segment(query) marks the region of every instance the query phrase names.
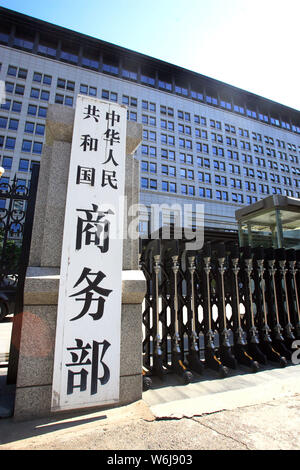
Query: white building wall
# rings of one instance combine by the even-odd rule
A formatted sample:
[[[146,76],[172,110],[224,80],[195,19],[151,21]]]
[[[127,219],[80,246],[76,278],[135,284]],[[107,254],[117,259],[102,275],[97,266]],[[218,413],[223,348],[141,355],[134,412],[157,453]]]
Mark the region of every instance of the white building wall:
[[[1,81],[25,85],[24,96],[7,92],[6,99],[23,103],[21,113],[0,109],[0,116],[19,120],[18,131],[0,128],[0,136],[10,136],[16,139],[14,151],[4,148],[0,148],[1,165],[5,156],[13,157],[12,170],[6,170],[5,177],[12,177],[16,174],[19,179],[30,180],[30,171],[19,171],[20,158],[39,162],[41,155],[22,151],[23,139],[44,142],[44,137],[25,133],[24,128],[26,121],[45,124],[45,119],[28,115],[28,104],[45,107],[55,102],[56,94],[72,97],[74,107],[81,83],[97,88],[97,97],[102,99],[102,89],[117,94],[117,102],[122,103],[124,95],[129,97],[128,111],[136,114],[136,122],[142,122],[142,116],[155,117],[156,125],[144,125],[144,131],[155,132],[155,140],[144,138],[143,145],[156,148],[156,156],[151,156],[143,153],[144,147],[139,148],[136,155],[140,161],[156,163],[156,172],[141,170],[141,181],[156,184],[156,189],[141,189],[141,203],[147,206],[154,204],[190,204],[203,203],[205,207],[205,226],[210,228],[229,229],[236,229],[234,212],[248,202],[247,196],[251,197],[252,202],[276,191],[295,197],[300,197],[300,137],[296,134],[235,113],[220,109],[169,93],[120,78],[107,75],[7,47],[0,45]],[[8,65],[29,70],[26,80],[7,75]],[[31,87],[50,91],[49,102],[30,97]],[[33,72],[38,72],[52,76],[51,86],[33,82]],[[57,82],[59,78],[75,82],[75,91],[57,89]],[[176,176],[162,174],[162,164],[176,168]],[[175,151],[175,162],[162,157],[162,149]],[[194,189],[195,195],[182,195],[180,186],[184,184]],[[174,131],[161,128],[161,119],[174,122]],[[176,193],[163,190],[163,182],[176,183]],[[198,172],[210,174],[211,183],[198,181]],[[162,133],[174,138],[174,145],[162,144]],[[199,188],[211,189],[211,198],[199,197]],[[192,156],[192,163],[183,163],[179,160],[181,152]],[[211,153],[214,145],[224,149],[224,156],[216,156]],[[181,169],[193,170],[193,179],[188,179],[181,176]],[[172,108],[175,115],[169,116],[161,113],[161,106]],[[178,131],[178,124],[191,127],[191,135]],[[180,147],[180,137],[191,142],[192,149]],[[197,143],[209,145],[209,154],[197,150]],[[211,168],[204,168],[199,163],[200,157],[209,159]],[[155,104],[155,111],[143,109],[143,101]],[[178,110],[190,114],[190,121],[178,118]],[[241,189],[231,187],[231,177],[241,181]],[[225,170],[215,170],[214,161],[225,162]],[[206,126],[194,122],[195,116],[206,117]],[[217,184],[215,180],[215,176],[226,177],[226,186]],[[239,160],[230,159],[227,154],[229,150],[238,152]],[[228,200],[217,200],[217,190],[227,194]],[[207,139],[197,137],[196,129],[207,132]],[[243,162],[242,153],[252,157],[252,163]],[[228,144],[226,138],[236,138],[237,147]],[[235,127],[236,134],[226,131],[225,124]],[[222,137],[222,142],[213,142],[212,133]],[[246,190],[247,181],[255,184],[255,190]],[[239,136],[239,129],[248,130],[248,137]],[[211,127],[211,120],[220,123],[221,129]],[[235,164],[241,173],[233,173],[230,164]],[[137,106],[130,106],[130,97],[137,99]],[[258,165],[255,158],[264,159],[265,166]],[[250,150],[241,148],[242,141],[250,145]],[[259,191],[261,183],[268,189],[268,193]],[[255,151],[255,145],[262,146],[263,154]],[[235,201],[234,193],[243,199],[243,203]],[[254,139],[255,133],[261,135],[261,143]],[[253,171],[253,177],[245,174],[246,169]],[[275,152],[275,158],[268,154],[268,149]],[[277,140],[284,144],[285,148],[278,147]],[[273,144],[267,143],[266,139],[273,138]],[[258,171],[265,172],[262,179]],[[279,177],[279,183],[271,180]],[[133,119],[135,115],[128,116]]]

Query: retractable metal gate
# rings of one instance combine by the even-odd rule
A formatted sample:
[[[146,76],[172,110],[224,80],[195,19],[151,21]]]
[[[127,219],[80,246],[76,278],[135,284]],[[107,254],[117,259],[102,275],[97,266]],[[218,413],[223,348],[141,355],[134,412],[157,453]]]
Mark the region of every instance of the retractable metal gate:
[[[155,375],[163,379],[166,373],[173,372],[185,383],[189,383],[193,378],[193,374],[204,374],[207,367],[216,371],[223,377],[227,375],[230,369],[238,369],[241,364],[253,372],[258,371],[261,364],[274,363],[281,367],[285,367],[292,356],[294,341],[300,337],[299,284],[300,250],[271,249],[241,247],[231,242],[205,243],[203,249],[197,252],[188,252],[184,250],[184,244],[175,240],[150,240],[142,249],[140,264],[147,281],[147,292],[144,303],[143,320],[144,333],[143,344],[143,363],[148,375]]]

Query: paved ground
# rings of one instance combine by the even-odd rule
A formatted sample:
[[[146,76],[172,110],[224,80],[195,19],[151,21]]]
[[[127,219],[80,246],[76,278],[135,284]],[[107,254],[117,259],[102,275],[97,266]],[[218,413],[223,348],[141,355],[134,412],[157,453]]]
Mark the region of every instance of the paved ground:
[[[299,433],[300,421],[299,407],[300,403],[300,394],[287,398],[281,398],[262,404],[221,411],[216,413],[189,418],[156,420],[149,410],[148,406],[142,401],[118,410],[111,410],[105,413],[96,413],[58,420],[39,420],[23,423],[15,423],[10,420],[4,420],[0,424],[0,450],[81,450],[193,450],[300,450],[300,437]]]
[[[181,393],[191,395],[202,388],[202,396],[187,396],[179,400],[173,400],[169,393],[168,385],[144,393],[143,400],[124,407],[91,413],[84,413],[17,423],[11,418],[0,420],[0,450],[76,450],[154,450],[158,451],[171,450],[300,450],[300,366],[290,366],[285,369],[270,368],[256,374],[244,375],[242,380],[237,376],[226,378],[228,389],[224,380],[206,380],[188,385],[192,392],[181,385]],[[158,393],[161,397],[158,403]]]
[[[17,422],[11,417],[14,397],[14,387],[5,387],[6,369],[0,366],[0,450],[82,450],[133,451],[131,455],[138,455],[137,451],[148,450],[159,451],[210,450],[300,450],[300,365],[290,365],[283,370],[275,365],[261,368],[260,372],[253,374],[241,366],[237,371],[230,371],[228,378],[220,379],[213,371],[205,370],[204,376],[195,376],[194,382],[187,385],[181,385],[176,376],[168,375],[163,382],[154,379],[152,389],[144,393],[141,401],[124,407],[101,411],[59,415],[55,417],[23,422]],[[0,353],[8,353],[11,323],[6,322],[1,324],[0,337]],[[137,466],[144,468],[142,462]]]

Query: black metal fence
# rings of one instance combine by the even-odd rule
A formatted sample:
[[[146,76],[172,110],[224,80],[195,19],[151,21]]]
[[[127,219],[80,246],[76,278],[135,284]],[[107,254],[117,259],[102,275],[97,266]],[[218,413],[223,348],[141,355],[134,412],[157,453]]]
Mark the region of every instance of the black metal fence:
[[[140,264],[147,281],[147,292],[144,303],[143,320],[144,333],[143,346],[144,367],[149,374],[158,376],[162,379],[167,372],[177,373],[186,384],[193,379],[193,373],[201,374],[208,368],[216,371],[222,376],[226,376],[230,369],[238,369],[241,365],[256,373],[261,364],[274,363],[283,368],[291,360],[294,340],[300,338],[299,286],[300,250],[270,249],[244,247],[241,250],[237,244],[219,242],[215,244],[206,243],[200,252],[186,252],[180,241],[152,240],[144,246],[141,256]]]
[[[1,203],[0,216],[0,294],[4,299],[7,295],[10,305],[11,313],[17,313],[22,310],[23,289],[27,265],[28,263],[32,228],[39,170],[39,164],[33,164],[32,169],[30,187],[19,182],[16,176],[10,181],[0,182],[0,199]]]
[[[26,213],[29,194],[29,188],[23,184],[19,184],[16,175],[13,180],[9,182],[0,182],[0,199],[1,203],[0,216],[0,246],[1,250],[0,255],[0,288],[16,287],[18,279],[18,273],[21,254],[21,247],[25,222]]]
[[[0,321],[4,319],[9,314],[13,314],[13,339],[11,343],[9,354],[5,355],[1,360],[1,366],[8,366],[7,383],[12,384],[16,383],[16,378],[19,354],[20,338],[19,330],[22,315],[18,315],[23,311],[23,298],[25,277],[28,264],[32,229],[39,171],[39,164],[33,164],[30,184],[30,188],[22,183],[20,183],[16,177],[11,181],[0,182],[0,199],[1,203],[0,218]]]

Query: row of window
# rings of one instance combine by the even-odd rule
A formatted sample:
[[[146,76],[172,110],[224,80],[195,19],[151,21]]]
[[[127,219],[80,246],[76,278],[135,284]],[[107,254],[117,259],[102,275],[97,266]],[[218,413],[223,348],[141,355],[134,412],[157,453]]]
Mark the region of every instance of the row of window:
[[[46,90],[41,90],[37,88],[31,88],[30,98],[36,99],[44,101],[49,101],[50,97],[50,92]],[[67,96],[57,93],[55,96],[55,103],[59,104],[63,104],[72,107],[74,98],[71,96]],[[15,84],[6,82],[6,92],[22,95],[24,94],[24,86],[18,84],[14,85]],[[9,100],[6,101],[6,107],[2,107],[2,109],[7,109]]]
[[[50,91],[31,88],[30,98],[40,99],[45,101],[49,101]],[[57,83],[57,87],[71,91],[75,91],[75,82],[66,79],[58,78]],[[55,96],[55,103],[73,106],[74,101],[72,96],[67,96],[57,93]],[[14,90],[16,94],[24,95],[24,89],[23,85],[6,82],[6,91],[12,93]],[[51,84],[52,78],[51,76],[35,72],[34,71],[33,80],[39,83]],[[82,84],[80,86],[80,93],[87,94],[93,96],[97,96],[97,88]],[[8,69],[8,74],[11,75],[26,78],[24,70],[10,65]],[[117,102],[118,94],[108,90],[102,90],[102,98]],[[137,107],[137,98],[124,95],[122,97],[122,103],[131,106]],[[142,108],[151,112],[156,112],[156,103],[146,101],[142,99]],[[191,121],[191,114],[178,109],[177,114],[179,119],[183,119],[189,122]],[[204,116],[194,115],[194,122],[206,126],[208,121]],[[161,127],[169,130],[174,131],[174,122],[162,120]],[[178,127],[178,131],[191,135],[191,127],[179,123]],[[209,121],[210,127],[222,130],[222,122],[211,119]],[[250,138],[248,129],[237,128],[239,135],[248,138]],[[165,106],[160,107],[162,113],[166,113],[168,108],[168,115],[174,116],[174,109]],[[199,129],[195,129],[195,137],[207,138],[207,132],[204,132]],[[236,133],[236,127],[226,123],[224,126],[226,132]],[[237,146],[237,140],[234,138],[226,137],[226,145]],[[250,150],[250,142],[240,141],[241,148]],[[262,140],[261,134],[252,131],[253,139],[260,141]],[[221,135],[212,134],[213,139],[222,143],[223,139]],[[274,139],[268,136],[264,136],[265,142],[274,145]],[[297,150],[295,144],[287,143],[289,150]],[[277,139],[277,145],[285,148],[285,143],[281,140]],[[255,151],[262,153],[262,146],[255,146]],[[133,113],[128,118],[136,121],[138,117]],[[142,117],[142,122],[148,125],[148,117]],[[156,119],[149,120],[149,125],[156,125]],[[298,149],[300,152],[300,145]]]
[[[260,157],[242,153],[241,156],[241,161],[248,164],[253,164],[257,166],[268,167],[276,170],[280,169],[283,171],[289,171],[287,164],[280,163]],[[156,158],[157,156],[157,148],[153,146],[142,143],[141,150],[142,155],[147,155]],[[163,158],[175,161],[176,160],[175,151],[169,149],[161,148],[161,158]],[[186,154],[182,152],[179,152],[179,161],[192,165],[194,164],[194,156],[191,154]],[[226,154],[228,159],[239,161],[239,154],[238,152],[227,149]],[[212,146],[212,155],[225,157],[224,148]],[[209,153],[209,148],[206,144],[196,143],[196,150],[200,153]],[[149,134],[149,131],[144,131],[143,135],[149,140],[155,140],[155,133]],[[298,164],[298,157],[290,155],[290,161]],[[279,159],[289,161],[286,154],[281,154]],[[164,138],[163,142],[165,145],[169,144],[170,146],[171,139]],[[197,155],[198,166],[203,158]],[[179,146],[185,148],[184,144]],[[225,169],[225,163],[222,164]],[[187,146],[188,150],[191,149]]]
[[[28,114],[41,117],[46,117],[47,108],[40,107],[30,104],[28,107]],[[14,119],[6,120],[0,118],[0,127],[5,128],[8,124],[8,129],[13,130],[18,130],[18,120]],[[161,137],[163,145],[175,145],[175,141],[174,137],[163,133]],[[156,148],[149,146],[142,146],[142,152],[151,156],[156,156]],[[144,130],[143,139],[156,141],[156,132]],[[187,139],[179,138],[179,145],[183,148],[192,149],[192,142]],[[197,152],[209,153],[209,149],[207,145],[202,143],[196,143]],[[157,106],[153,103],[143,100],[143,108],[154,112]],[[136,98],[123,95],[126,103],[132,106],[137,106],[137,102]],[[224,148],[213,146],[212,151],[213,155],[224,156]],[[68,103],[61,94],[56,96],[62,96],[61,100],[58,98],[56,102],[73,106],[73,97],[68,97],[72,100]],[[226,136],[226,144],[237,146],[237,139]],[[20,113],[22,103],[13,101],[12,109]],[[34,123],[26,123],[25,128],[25,132],[34,133],[33,127]],[[238,160],[238,155],[236,151],[227,150],[228,157]],[[190,114],[178,111],[179,117],[182,119],[190,120]],[[218,121],[210,120],[211,127],[215,127],[221,130],[221,123]],[[44,126],[36,126],[35,134],[43,135],[44,131]],[[247,163],[252,163],[252,159],[251,155],[242,154],[243,161],[247,161]],[[239,129],[239,134],[248,138],[249,134],[247,129]],[[276,153],[274,149],[266,148],[266,154],[275,157]],[[255,157],[255,164],[261,166],[265,166],[265,161]],[[263,146],[254,145],[254,152],[263,153]],[[250,150],[250,145],[248,142],[240,141],[241,147]],[[12,149],[11,139],[9,137],[4,148]],[[265,142],[275,145],[273,139],[265,135]],[[187,156],[183,162],[192,164],[192,156]],[[129,119],[136,120],[136,113],[130,112]],[[269,162],[269,167],[277,169],[276,162]],[[280,170],[289,172],[287,165],[281,165]],[[287,160],[286,153],[279,152],[280,158]],[[206,125],[206,118],[198,117],[201,123]],[[298,163],[297,157],[290,155],[291,161]],[[278,145],[284,148],[285,142],[277,140]],[[295,145],[287,143],[288,148],[296,150]],[[67,81],[60,84],[61,88],[69,86]],[[29,151],[26,142],[22,147],[23,151]],[[180,129],[186,129],[189,127],[179,123]],[[168,108],[168,113],[172,114],[173,108]],[[170,124],[173,121],[168,121],[169,130],[172,130]],[[261,140],[260,134],[256,134],[257,140]],[[172,159],[173,153],[168,151],[168,155]],[[214,134],[219,141],[220,134]],[[225,171],[220,163],[219,169]],[[239,173],[235,166],[234,168],[235,172]],[[154,115],[148,117],[154,119]],[[230,130],[235,131],[231,126]],[[197,116],[194,121],[198,121]],[[36,99],[39,96],[35,95]],[[161,155],[165,158],[168,157]]]
[[[26,69],[11,65],[9,65],[7,71],[7,75],[20,79],[22,79],[27,80],[28,70]],[[34,71],[32,80],[35,82],[47,85],[51,85],[52,83],[52,76],[46,74],[38,73],[40,72],[35,72]]]
[[[17,83],[9,82],[5,82],[5,89],[6,93],[12,93],[20,95],[24,95],[25,90],[25,86],[21,84]]]
[[[29,103],[28,107],[27,114],[33,116],[37,116],[41,118],[46,118],[47,112],[47,108]],[[8,123],[8,129],[14,130],[18,130],[18,119],[12,119],[8,120],[6,117],[0,117],[0,128],[6,128]],[[22,103],[15,101],[8,101],[0,107],[9,111],[10,107],[12,111],[20,113],[22,108]],[[175,146],[175,137],[171,135],[161,134],[161,144]],[[156,141],[156,132],[149,130],[144,130],[143,135],[144,140]],[[192,150],[192,141],[183,138],[179,138],[179,147],[186,148]],[[197,152],[209,153],[209,146],[204,143],[196,142],[196,148]],[[215,155],[224,156],[224,149],[221,147],[212,146],[212,154]],[[227,154],[228,158],[239,159],[237,152],[227,149]],[[64,103],[72,107],[73,102],[67,102],[68,98],[66,96],[64,101],[62,96],[62,98],[55,101],[59,103]],[[268,148],[266,150],[266,154],[276,158],[276,150]],[[264,150],[262,146],[258,146],[254,145],[253,151],[263,154]],[[128,119],[136,121],[137,117],[135,112],[129,111]],[[243,161],[251,162],[252,158],[250,155],[242,154]],[[142,145],[142,154],[148,154],[149,150],[147,145]],[[287,160],[287,154],[284,152],[279,152],[279,157],[282,159]],[[265,166],[264,160],[255,159],[255,164]],[[236,146],[237,144],[236,140],[231,140],[225,141],[232,146]],[[298,157],[290,155],[290,160],[298,164]],[[149,153],[155,156],[157,152],[153,150]],[[243,142],[240,147],[244,148]]]
[[[65,79],[57,78],[57,87],[71,91],[75,91],[75,82]],[[33,98],[49,101],[49,91],[32,88],[30,95]],[[44,84],[51,85],[52,81],[52,77],[38,72],[34,72],[33,77],[33,81]],[[8,68],[8,75],[14,76],[20,78],[26,78],[27,74],[27,70],[15,67],[10,65]],[[80,93],[92,96],[97,96],[97,88],[84,84],[80,84]],[[73,106],[73,97],[56,94],[55,102],[61,104],[65,104],[69,106]],[[102,98],[117,102],[118,97],[117,93],[107,90],[102,90]],[[123,95],[121,103],[132,106],[137,106],[137,98]],[[156,104],[142,99],[142,108],[151,112],[156,112]],[[191,121],[191,114],[178,109],[177,114],[179,119],[183,119],[189,122]],[[207,122],[206,118],[202,116],[194,115],[194,122],[206,126]],[[209,119],[210,127],[221,130],[222,126],[221,122]],[[179,123],[178,131],[191,134],[191,130],[190,126],[185,126]],[[248,129],[237,128],[239,135],[248,138],[250,138]],[[225,124],[225,131],[233,133],[236,133],[235,125]],[[20,94],[24,94],[24,86],[16,84],[15,89],[15,93]],[[252,138],[261,142],[261,134],[252,131]],[[6,83],[6,91],[13,92],[14,88],[14,83]],[[274,139],[268,136],[264,136],[265,142],[274,145]],[[168,106],[168,115],[174,116],[174,109]],[[168,130],[174,130],[174,122],[168,122]],[[166,106],[160,106],[161,113],[166,114],[167,110]],[[277,145],[285,147],[284,142],[277,139]],[[293,144],[286,144],[292,149],[296,151],[296,146]],[[162,121],[161,126],[166,128],[165,121]],[[200,136],[200,130],[196,130],[199,134],[195,136]],[[221,139],[220,134],[217,139]],[[247,142],[244,147],[247,148]],[[155,125],[152,121],[151,125]],[[203,138],[206,138],[205,133]]]
[[[27,79],[28,70],[23,68],[19,68],[13,65],[9,65],[7,71],[7,75],[13,77],[20,79]],[[52,77],[53,76],[34,71],[32,81],[38,83],[45,85],[52,86]],[[66,79],[58,78],[57,81],[57,87],[66,89],[71,91],[75,91],[75,82]]]
[[[234,102],[230,99],[219,98],[216,94],[191,89],[178,83],[173,84],[171,78],[169,81],[160,78],[156,79],[155,73],[151,74],[145,73],[141,69],[140,78],[141,83],[154,87],[157,86],[158,88],[168,92],[173,92],[178,95],[185,97],[189,97],[196,101],[205,102],[210,105],[217,106],[226,110],[233,111],[239,114],[279,127],[300,133],[300,127],[290,123],[285,119],[280,119],[276,116],[271,116],[245,106],[243,104]],[[76,54],[66,51],[61,48],[51,47],[47,44],[43,44],[39,42],[37,45],[37,53],[75,65],[78,65],[100,71],[100,65],[99,58],[79,57],[78,53]],[[121,77],[131,81],[138,81],[139,76],[138,71],[125,66],[121,67],[118,58],[106,60],[104,53],[101,71],[115,76],[120,74]],[[33,40],[23,39],[13,36],[13,46],[28,51],[33,50]],[[8,44],[9,35],[5,32],[0,34],[0,43]],[[10,66],[14,74],[15,68],[16,67]],[[27,71],[22,72],[26,78]]]
[[[227,163],[227,171],[230,173],[240,175],[242,170],[245,177],[251,178],[255,178],[267,180],[268,179],[267,172],[257,169],[255,173],[254,168],[244,167],[240,167],[239,165],[231,163]],[[197,165],[210,170],[212,164],[214,169],[218,171],[226,171],[226,166],[225,162],[217,160],[212,161],[208,158],[197,156]],[[289,166],[285,164],[275,165],[275,162],[268,161],[268,168],[275,170],[280,170],[281,172],[288,173],[290,172]],[[179,157],[180,163],[184,164],[193,165],[193,155],[183,153],[179,153]],[[162,158],[175,162],[175,152],[167,149],[162,149]],[[153,169],[156,168],[156,163],[152,162],[143,162],[143,171],[146,171],[146,165]],[[280,176],[270,172],[269,176],[270,180],[280,182]],[[294,174],[300,174],[300,169],[291,166],[291,172]],[[148,150],[152,152],[152,157],[156,157],[156,147],[149,147]],[[283,175],[282,178],[289,178]],[[190,176],[193,173],[189,173]]]
[[[231,196],[231,201],[236,203],[243,204],[245,199],[248,204],[258,201],[257,196],[246,195],[239,193],[230,193],[224,190],[214,190],[216,200],[229,201],[229,197]],[[141,177],[141,189],[158,190],[158,183],[156,179]],[[197,189],[195,186],[186,184],[179,184],[179,192],[183,195],[196,196]],[[169,181],[161,181],[161,191],[171,193],[177,193],[177,183]],[[211,188],[203,187],[199,187],[197,196],[212,199],[213,197],[213,191]],[[293,191],[288,189],[282,189],[275,186],[271,188],[271,194],[282,194],[290,196],[293,196]],[[261,195],[270,194],[269,185],[259,184],[258,191]]]
[[[196,171],[198,181],[209,183],[212,182],[213,175],[214,177],[215,184],[227,186],[227,179],[228,179],[230,186],[242,189],[242,181],[238,179],[216,174],[214,175],[200,171]],[[292,185],[292,179],[288,176],[271,173],[267,176],[267,172],[263,172],[257,169],[257,178],[263,180],[268,181],[268,176],[271,182],[281,183],[285,185]],[[141,171],[144,172],[157,173],[157,165],[155,162],[141,161]],[[171,165],[161,164],[161,174],[176,177],[177,173],[177,168]],[[194,170],[186,168],[179,168],[180,177],[191,180],[194,180],[195,176]],[[225,166],[223,166],[223,162],[214,161],[214,169],[218,171],[225,171]],[[256,183],[245,181],[245,189],[256,191]],[[251,173],[248,168],[244,168],[244,176],[249,177],[255,177],[254,170]],[[231,173],[240,174],[240,168],[232,165],[230,169]],[[298,187],[299,181],[300,180],[294,179],[293,184]]]
[[[31,172],[32,164],[37,162],[26,159],[21,158],[18,163],[18,171],[23,172],[27,172],[30,170]],[[2,167],[6,170],[11,170],[12,168],[13,161],[13,157],[7,156],[3,156],[2,161]]]
[[[178,123],[177,132],[186,134],[190,136],[192,135],[192,130],[194,130],[194,134],[196,138],[199,137],[203,139],[208,139],[208,131],[204,129],[194,128],[194,129],[189,125],[185,125],[181,123]],[[210,134],[211,140],[221,143],[225,140],[228,145],[237,146],[237,139],[226,136],[212,132]],[[161,129],[166,129],[173,132],[175,131],[175,125],[174,121],[164,119],[160,119],[160,125]],[[148,125],[152,126],[156,126],[156,117],[146,115],[142,115],[142,123]],[[240,140],[240,148],[250,150],[251,146],[250,142]],[[265,143],[268,144],[274,145],[274,139],[268,136],[264,136],[265,138]],[[287,143],[287,148],[291,151],[297,151],[296,145],[294,144]],[[277,146],[285,149],[285,142],[276,138]],[[247,130],[239,129],[240,136],[245,136],[249,134]],[[258,145],[254,144],[254,148],[255,148],[257,152],[263,151],[263,147]],[[254,141],[255,140],[261,141],[261,134],[255,133],[256,137],[260,136],[260,139],[255,137]],[[275,152],[275,150],[267,148],[267,151],[271,152]],[[298,148],[300,152],[300,145]]]
[[[239,153],[226,148],[226,152],[224,148],[212,145],[211,150],[212,155],[225,157],[225,152],[228,158],[239,160]],[[255,164],[265,166],[265,159],[260,157],[252,156],[248,154],[242,153],[242,161],[250,163],[254,160]],[[278,157],[282,160],[288,161],[288,155],[284,152],[278,151],[278,155],[274,149],[266,148],[265,151],[266,155],[274,158]],[[175,146],[175,136],[161,133],[160,138],[161,144],[171,146]],[[179,137],[178,142],[179,147],[191,150],[193,149],[193,143],[191,140]],[[143,130],[143,141],[148,140],[156,142],[157,138],[156,132],[151,130]],[[209,145],[202,142],[195,142],[195,148],[197,152],[209,153]],[[264,155],[264,150],[262,147],[254,145],[253,151],[262,155]],[[298,163],[298,156],[289,154],[289,158],[291,162]],[[250,146],[246,145],[241,141],[241,149],[251,151]],[[142,153],[147,155],[147,144],[142,144]],[[231,146],[236,147],[236,143],[231,141]]]
[[[0,116],[0,127],[1,129],[16,130],[14,131],[18,130],[19,120],[12,118],[8,119],[7,117]]]
[[[37,154],[41,154],[42,152],[43,143],[41,142],[34,141],[25,139],[23,139],[21,149],[24,152],[28,152]],[[16,138],[10,136],[6,136],[6,139],[4,136],[0,136],[0,148],[4,148],[6,150],[15,150]]]
[[[27,113],[28,115],[35,116],[42,118],[46,118],[47,114],[47,108],[45,107],[32,104],[28,105]],[[0,105],[0,109],[17,113],[21,113],[22,109],[22,102],[7,100],[6,101],[6,102]]]
[[[35,134],[43,136],[45,133],[45,125],[43,124],[26,121],[25,123],[24,130],[25,133],[31,133],[31,134],[35,133]],[[0,127],[1,129],[5,129],[17,131],[19,126],[19,120],[17,119],[12,118],[8,119],[7,117],[0,116]]]

